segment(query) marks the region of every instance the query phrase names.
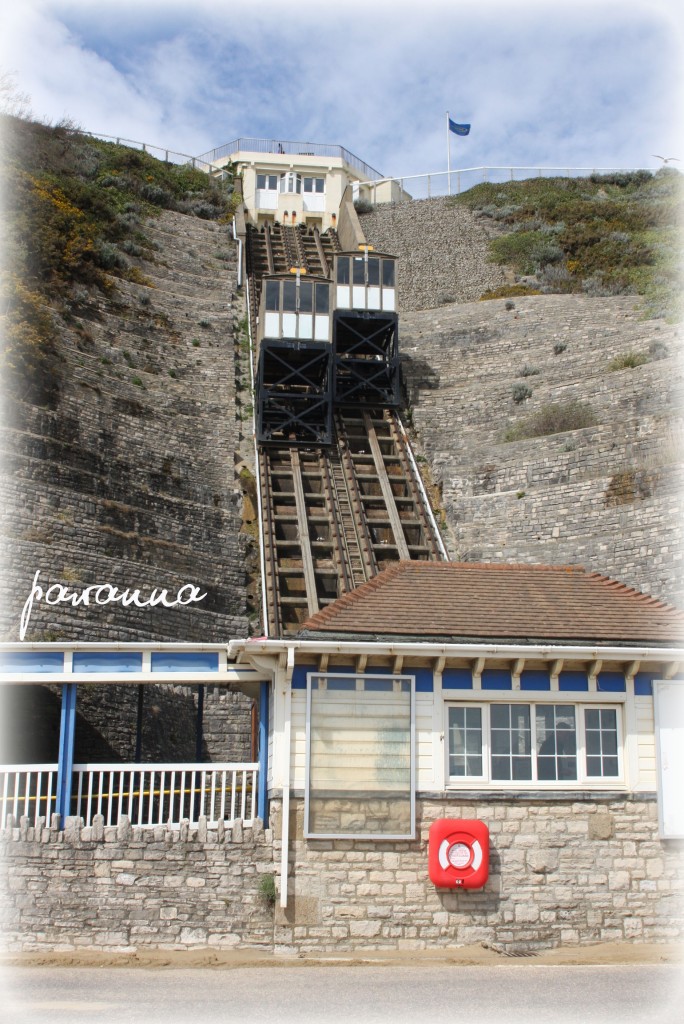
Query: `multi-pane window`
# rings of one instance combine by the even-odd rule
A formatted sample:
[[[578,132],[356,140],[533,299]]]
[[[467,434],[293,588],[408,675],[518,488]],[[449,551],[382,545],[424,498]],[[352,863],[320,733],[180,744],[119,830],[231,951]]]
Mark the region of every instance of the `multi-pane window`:
[[[257,189],[262,190],[269,190],[276,191],[278,187],[278,176],[275,174],[257,174]]]
[[[571,704],[496,702],[482,705],[470,704],[451,705],[448,709],[448,776],[455,782],[469,779],[508,783],[521,782],[533,783],[594,782],[604,779],[619,779],[621,774],[619,711],[616,707],[580,707]]]
[[[458,777],[477,777],[483,775],[482,732],[482,709],[476,706],[472,707],[449,707],[449,774]]]
[[[598,708],[586,708],[585,713],[585,727],[587,775],[593,777],[615,777],[619,775],[618,752],[617,720],[616,709]]]
[[[288,172],[281,175],[280,178],[279,189],[281,193],[301,193],[302,187],[302,180],[300,174],[293,172]]]
[[[323,194],[325,190],[325,178],[313,177],[305,177],[303,179],[303,189],[304,193],[310,193]]]

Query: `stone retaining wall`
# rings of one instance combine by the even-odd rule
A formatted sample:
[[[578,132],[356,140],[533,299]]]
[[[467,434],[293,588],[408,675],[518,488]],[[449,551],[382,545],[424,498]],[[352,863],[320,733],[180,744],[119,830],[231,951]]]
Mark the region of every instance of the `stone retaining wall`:
[[[653,797],[601,799],[583,794],[553,799],[493,796],[480,799],[418,800],[418,840],[407,842],[303,839],[303,802],[297,801],[291,812],[292,846],[288,908],[276,907],[276,946],[282,949],[434,948],[481,942],[511,950],[616,941],[672,941],[684,930],[681,870],[682,843],[657,839],[657,805]],[[427,877],[427,840],[430,823],[442,817],[484,820],[491,831],[490,878],[481,891],[437,891]],[[272,807],[275,834],[280,835],[280,808]]]
[[[360,223],[366,239],[379,251],[398,256],[398,307],[400,311],[425,309],[455,302],[468,302],[478,299],[482,293],[507,283],[504,269],[489,261],[488,241],[493,230],[486,222],[478,221],[470,210],[446,196],[434,199],[378,205],[373,212],[360,217]]]
[[[191,949],[243,946],[273,948],[273,910],[259,891],[260,878],[272,872],[272,835],[260,825],[208,828],[202,818],[197,827],[137,829],[125,819],[116,827],[104,827],[101,815],[90,828],[83,827],[82,819],[68,818],[63,833],[55,827],[28,827],[28,819],[0,834],[0,888],[3,892],[0,926],[3,950],[45,950],[96,949],[113,952],[144,948]]]
[[[416,452],[430,467],[433,480],[441,489],[450,558],[459,561],[573,563],[610,575],[662,599],[682,602],[682,397],[681,328],[659,320],[643,321],[635,297],[598,298],[551,295],[519,298],[510,303],[498,300],[404,314],[401,319],[402,368],[416,434]],[[593,412],[593,426],[516,441],[506,441],[506,431],[545,408],[583,402]],[[615,370],[613,361],[631,354],[646,358],[645,364]]]
[[[30,827],[26,818],[0,835],[0,887],[4,892],[0,922],[6,950],[94,948],[111,951],[145,947],[185,949],[252,945],[283,952],[379,949],[427,949],[481,943],[509,952],[614,941],[665,942],[679,938],[684,930],[682,842],[657,838],[657,805],[653,796],[617,797],[570,794],[551,796],[489,795],[418,800],[418,837],[415,841],[303,840],[303,801],[292,801],[288,907],[274,909],[259,891],[260,880],[277,872],[280,862],[280,803],[272,801],[270,830],[260,826],[208,829],[202,818],[198,827],[132,829],[126,818],[118,827],[104,827],[102,817],[85,829],[81,819],[67,819],[65,830]],[[485,820],[491,835],[490,877],[482,891],[436,890],[427,876],[427,840],[430,823],[442,816]]]

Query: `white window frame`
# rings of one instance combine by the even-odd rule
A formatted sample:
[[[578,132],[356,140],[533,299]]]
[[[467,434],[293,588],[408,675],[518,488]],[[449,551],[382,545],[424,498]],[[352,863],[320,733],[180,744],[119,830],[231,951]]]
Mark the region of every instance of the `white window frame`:
[[[408,673],[384,673],[374,674],[339,672],[333,670],[325,672],[313,671],[307,673],[305,755],[304,834],[305,839],[357,839],[371,842],[378,840],[410,840],[415,838],[416,834],[417,747],[416,724],[416,695],[415,676]],[[312,682],[315,679],[327,686],[327,680],[355,680],[356,690],[364,690],[366,681],[378,682],[390,680],[395,687],[405,683],[409,685],[410,795],[410,830],[405,833],[364,832],[360,833],[323,833],[311,831],[309,826],[311,751],[311,718]]]
[[[575,699],[563,699],[563,694],[557,691],[538,692],[533,698],[531,691],[511,691],[488,700],[480,690],[477,697],[467,698],[463,695],[445,700],[445,728],[444,733],[445,777],[447,789],[465,789],[482,788],[512,790],[541,789],[559,790],[578,789],[604,790],[626,789],[625,766],[625,734],[623,716],[624,700],[606,701],[603,693],[600,700],[590,700],[585,693],[579,701],[576,694],[566,694]],[[523,780],[501,780],[491,778],[490,709],[495,704],[527,705],[530,709],[532,778]],[[576,753],[577,779],[541,780],[537,779],[536,726],[535,709],[537,705],[569,706],[574,708],[576,725]],[[482,715],[482,775],[451,776],[449,771],[450,767],[449,707],[479,707]],[[616,714],[618,775],[614,776],[591,776],[587,774],[586,757],[585,710],[614,710]]]

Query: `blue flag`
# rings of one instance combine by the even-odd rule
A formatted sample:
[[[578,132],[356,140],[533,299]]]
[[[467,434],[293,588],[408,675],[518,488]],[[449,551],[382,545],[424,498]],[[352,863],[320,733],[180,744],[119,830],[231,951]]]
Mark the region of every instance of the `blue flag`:
[[[450,118],[448,120],[449,126],[449,130],[454,133],[460,136],[466,136],[470,133],[471,125],[469,124],[459,124],[455,122]]]

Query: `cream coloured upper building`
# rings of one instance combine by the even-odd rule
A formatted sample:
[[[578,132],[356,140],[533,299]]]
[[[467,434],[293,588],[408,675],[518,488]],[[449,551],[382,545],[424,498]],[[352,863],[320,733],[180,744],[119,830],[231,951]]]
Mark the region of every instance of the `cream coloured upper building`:
[[[220,167],[231,165],[236,175],[242,178],[243,199],[248,220],[256,225],[276,221],[283,224],[296,225],[302,223],[323,231],[336,226],[342,201],[348,188],[353,200],[370,196],[369,183],[375,183],[375,202],[386,202],[398,199],[400,190],[397,183],[382,179],[382,174],[341,146],[289,141],[240,138],[205,154],[200,158]]]

